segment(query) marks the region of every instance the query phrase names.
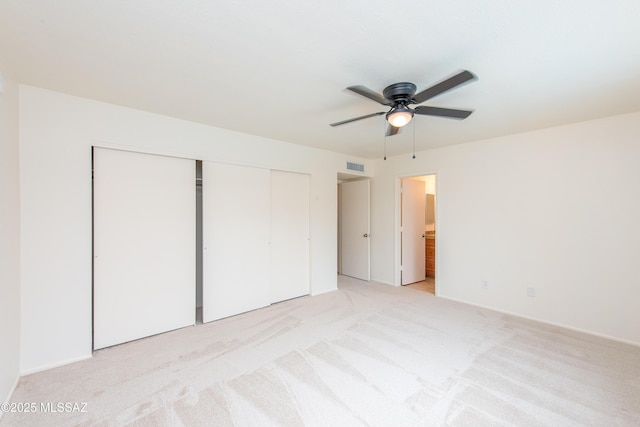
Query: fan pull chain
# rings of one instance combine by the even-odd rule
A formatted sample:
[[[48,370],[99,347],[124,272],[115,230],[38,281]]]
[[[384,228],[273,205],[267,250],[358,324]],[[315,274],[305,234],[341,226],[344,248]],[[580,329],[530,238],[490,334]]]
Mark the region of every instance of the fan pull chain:
[[[416,148],[415,141],[415,136],[416,120],[413,120],[413,154],[412,159],[414,159],[416,158],[415,153],[415,146]]]
[[[384,142],[384,159],[386,162],[387,157],[386,153],[387,149],[387,141],[386,130],[383,134]],[[386,122],[385,120],[385,125],[383,129],[384,131],[386,128]]]
[[[384,140],[384,159],[382,159],[386,161],[387,157],[386,150],[387,152],[387,138],[385,135]]]

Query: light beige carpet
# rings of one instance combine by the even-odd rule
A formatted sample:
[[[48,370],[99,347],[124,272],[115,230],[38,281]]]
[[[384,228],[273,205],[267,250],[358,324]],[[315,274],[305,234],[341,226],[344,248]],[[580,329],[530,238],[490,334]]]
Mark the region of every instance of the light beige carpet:
[[[21,378],[12,402],[86,403],[86,413],[6,413],[0,421],[1,426],[37,425],[238,426],[439,426],[443,425],[462,426],[637,426],[640,422],[640,348],[437,298],[428,293],[402,287],[393,287],[341,277],[338,291],[314,297],[304,297],[213,323],[187,328],[96,352],[92,359]]]

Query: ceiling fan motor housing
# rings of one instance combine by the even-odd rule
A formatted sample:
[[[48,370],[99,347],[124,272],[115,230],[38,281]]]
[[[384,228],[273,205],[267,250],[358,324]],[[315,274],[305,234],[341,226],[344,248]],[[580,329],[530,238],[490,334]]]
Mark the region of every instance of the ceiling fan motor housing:
[[[388,100],[404,104],[409,103],[412,99],[416,92],[416,87],[413,83],[407,82],[402,82],[400,83],[396,83],[386,87],[383,91],[383,96]]]

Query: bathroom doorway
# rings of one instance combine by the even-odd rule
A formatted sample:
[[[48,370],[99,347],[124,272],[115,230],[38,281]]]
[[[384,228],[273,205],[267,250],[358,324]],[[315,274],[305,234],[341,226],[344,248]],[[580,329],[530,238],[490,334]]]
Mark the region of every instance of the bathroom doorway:
[[[401,262],[401,285],[429,292],[435,294],[436,264],[436,174],[420,175],[401,179],[400,204],[400,228],[399,232],[401,252],[400,256]]]

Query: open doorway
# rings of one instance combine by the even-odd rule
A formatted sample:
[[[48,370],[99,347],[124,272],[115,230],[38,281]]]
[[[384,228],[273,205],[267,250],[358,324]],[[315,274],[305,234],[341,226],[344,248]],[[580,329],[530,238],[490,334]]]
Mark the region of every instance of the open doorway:
[[[400,206],[400,250],[401,270],[400,275],[401,285],[435,294],[436,262],[436,174],[408,177],[401,179]]]

